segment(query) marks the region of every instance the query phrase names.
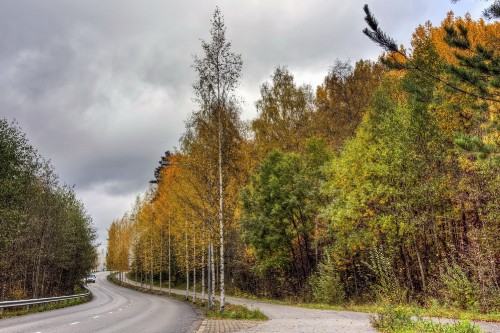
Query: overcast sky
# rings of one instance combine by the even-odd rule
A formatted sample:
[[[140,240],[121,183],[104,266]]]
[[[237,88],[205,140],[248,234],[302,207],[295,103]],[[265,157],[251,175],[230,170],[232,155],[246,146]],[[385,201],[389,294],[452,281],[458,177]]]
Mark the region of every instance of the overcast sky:
[[[221,0],[0,0],[0,116],[11,120],[16,119],[34,147],[47,159],[51,160],[63,183],[76,184],[76,192],[93,218],[101,243],[105,242],[108,227],[112,221],[131,209],[135,197],[146,190],[160,156],[165,150],[174,148],[184,130],[184,120],[197,107],[193,104],[191,85],[195,80],[192,54],[201,55],[200,39],[209,39],[210,20],[216,5],[220,8],[226,22],[228,39],[232,41],[234,51],[242,54],[244,63],[239,95],[244,98],[242,118],[251,120],[256,114],[254,104],[259,96],[259,86],[268,79],[277,65],[287,65],[299,84],[306,83],[315,87],[320,83],[335,60],[376,59],[382,51],[363,35],[364,21],[363,4],[368,3],[382,27],[400,43],[407,45],[414,29],[428,19],[437,26],[451,9],[458,16],[468,12],[476,19],[486,4],[477,0],[462,0],[455,5],[445,0]]]

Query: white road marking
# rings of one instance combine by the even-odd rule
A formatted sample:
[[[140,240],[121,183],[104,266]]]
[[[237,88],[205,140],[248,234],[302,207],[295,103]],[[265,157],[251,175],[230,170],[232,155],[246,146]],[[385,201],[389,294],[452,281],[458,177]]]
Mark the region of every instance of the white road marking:
[[[111,312],[107,312],[110,314],[114,313],[113,312],[112,310]]]
[[[74,322],[70,324],[68,325],[75,325],[79,323],[80,322]]]
[[[93,319],[101,317],[98,315],[96,316],[94,316]]]
[[[121,308],[119,309],[118,310],[118,311],[122,311],[122,308]]]

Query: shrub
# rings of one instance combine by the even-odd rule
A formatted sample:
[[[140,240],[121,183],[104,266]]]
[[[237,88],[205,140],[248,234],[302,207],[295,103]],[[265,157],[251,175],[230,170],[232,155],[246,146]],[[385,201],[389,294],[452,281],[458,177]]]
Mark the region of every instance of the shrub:
[[[318,265],[318,271],[310,278],[310,283],[315,301],[331,305],[336,305],[342,303],[345,299],[346,295],[342,284],[341,285],[340,277],[329,257],[327,254],[326,260]]]
[[[409,333],[413,332],[424,333],[481,333],[483,332],[479,327],[472,324],[467,321],[461,321],[451,324],[443,324],[427,319],[417,318],[413,321],[411,313],[404,309],[398,308],[386,308],[375,316],[371,318],[371,323],[374,328],[386,333]]]
[[[441,279],[445,286],[444,290],[442,292],[447,301],[454,306],[468,310],[473,310],[478,308],[479,294],[479,286],[469,278],[465,271],[456,263],[450,264],[446,261],[444,270],[442,269],[440,273]]]
[[[402,304],[406,302],[407,296],[407,290],[400,283],[396,274],[393,269],[391,258],[384,254],[382,247],[378,247],[373,249],[370,254],[370,258],[369,262],[363,262],[369,269],[375,277],[375,282],[371,287],[371,289],[377,299],[381,301],[388,301],[389,303]]]

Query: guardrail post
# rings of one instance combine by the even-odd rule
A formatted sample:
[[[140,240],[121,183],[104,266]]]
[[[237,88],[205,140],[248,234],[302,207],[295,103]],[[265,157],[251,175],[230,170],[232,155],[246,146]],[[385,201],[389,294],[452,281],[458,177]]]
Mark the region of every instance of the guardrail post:
[[[70,300],[81,298],[87,298],[91,296],[91,292],[87,290],[87,292],[82,294],[67,296],[63,296],[47,298],[43,298],[24,300],[4,301],[0,302],[0,315],[4,314],[4,308],[17,307],[15,308],[24,307],[27,311],[30,309],[30,305],[40,305],[43,307],[49,306],[55,303],[62,302],[62,304],[69,304],[73,301]]]

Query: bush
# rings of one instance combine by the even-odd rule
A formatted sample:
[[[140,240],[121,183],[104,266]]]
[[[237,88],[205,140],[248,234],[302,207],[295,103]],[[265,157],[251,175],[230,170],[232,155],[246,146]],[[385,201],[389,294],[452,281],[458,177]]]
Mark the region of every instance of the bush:
[[[441,270],[440,277],[445,286],[444,290],[442,292],[447,302],[456,307],[467,310],[477,310],[479,301],[479,286],[467,276],[466,272],[456,263],[449,264],[447,261],[445,264],[445,270]]]
[[[417,318],[413,321],[411,313],[406,310],[399,308],[386,308],[385,310],[377,314],[376,316],[371,318],[371,323],[374,328],[386,333],[409,333],[413,332],[424,333],[484,333],[479,327],[472,324],[467,321],[459,321],[453,324],[446,324],[438,323],[428,319]]]
[[[371,317],[370,321],[373,327],[384,332],[396,332],[403,331],[408,328],[412,326],[412,321],[411,316],[408,311],[398,308],[386,308],[385,310],[380,312],[375,316]]]
[[[380,301],[388,301],[389,303],[400,304],[404,304],[407,299],[407,290],[399,282],[396,272],[394,272],[390,256],[385,255],[381,246],[373,249],[370,254],[370,262],[363,262],[367,266],[374,276],[376,282],[370,287],[375,296]]]
[[[310,285],[312,289],[315,301],[331,305],[336,305],[342,303],[345,299],[346,295],[342,284],[341,283],[339,275],[331,261],[330,257],[327,254],[326,261],[322,262],[318,265],[318,272],[313,275],[310,280]]]

